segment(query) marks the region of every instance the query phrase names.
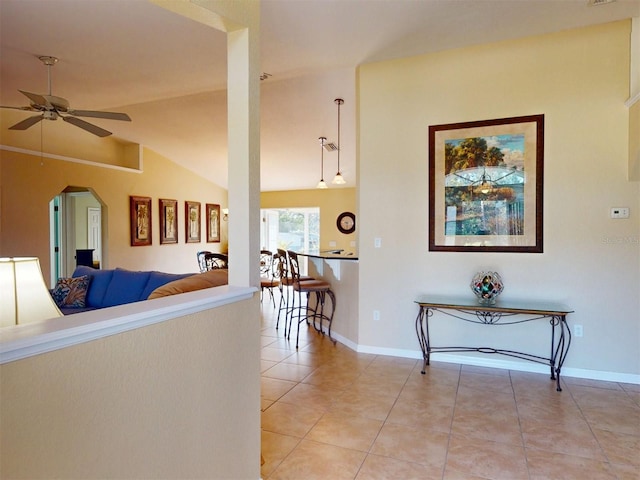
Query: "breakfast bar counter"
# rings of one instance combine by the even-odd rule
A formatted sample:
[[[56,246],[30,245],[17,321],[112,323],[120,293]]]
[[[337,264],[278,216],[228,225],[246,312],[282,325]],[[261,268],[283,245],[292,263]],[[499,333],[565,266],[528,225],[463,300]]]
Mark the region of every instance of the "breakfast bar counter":
[[[330,283],[336,298],[336,308],[332,325],[332,330],[340,341],[354,347],[358,342],[358,317],[359,262],[357,254],[334,250],[321,252],[297,252],[299,256],[307,257],[308,275],[324,280]]]

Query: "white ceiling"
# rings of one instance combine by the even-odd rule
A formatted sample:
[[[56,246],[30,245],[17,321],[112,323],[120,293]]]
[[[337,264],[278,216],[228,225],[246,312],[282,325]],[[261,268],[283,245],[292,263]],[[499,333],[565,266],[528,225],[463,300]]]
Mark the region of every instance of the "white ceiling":
[[[314,188],[320,177],[320,136],[337,143],[337,97],[346,100],[341,109],[341,168],[349,186],[355,185],[355,69],[359,64],[556,31],[640,16],[640,0],[621,0],[601,6],[588,6],[588,0],[262,0],[261,50],[262,71],[273,75],[261,84],[261,179],[263,191]],[[27,100],[17,89],[47,94],[47,71],[36,57],[47,54],[61,59],[52,71],[52,94],[67,98],[75,109],[106,109],[129,113],[132,123],[95,119],[87,119],[113,132],[115,136],[144,145],[226,188],[226,46],[224,34],[165,10],[145,0],[0,0],[0,105],[27,106]],[[336,170],[337,153],[325,153],[325,180],[330,181]]]

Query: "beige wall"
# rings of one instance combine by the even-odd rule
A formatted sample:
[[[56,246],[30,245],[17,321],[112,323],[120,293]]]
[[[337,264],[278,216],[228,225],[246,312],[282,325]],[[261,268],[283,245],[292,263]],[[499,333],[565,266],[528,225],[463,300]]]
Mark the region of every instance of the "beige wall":
[[[359,68],[359,176],[360,344],[400,352],[420,351],[413,323],[418,311],[413,298],[424,293],[472,295],[468,285],[474,273],[483,268],[496,269],[505,280],[504,298],[546,299],[565,303],[575,310],[567,321],[584,326],[584,336],[573,340],[565,366],[577,373],[589,371],[640,375],[640,295],[640,183],[628,181],[629,147],[629,109],[624,106],[629,95],[630,21],[624,21],[589,28],[366,65]],[[544,254],[428,252],[428,125],[498,118],[536,114],[545,114]],[[547,333],[548,326],[528,325],[472,330],[459,322],[442,320],[433,324],[432,336],[442,341],[490,343],[499,334],[515,350],[536,347],[536,335],[529,328]],[[628,220],[610,220],[609,209],[615,206],[630,206],[631,216]],[[382,313],[380,322],[371,321],[374,308]],[[382,249],[373,249],[374,237],[382,238]]]
[[[88,249],[88,237],[87,233],[88,225],[88,208],[100,208],[99,202],[91,194],[87,193],[81,195],[73,196],[69,199],[73,202],[73,209],[75,216],[75,243],[77,249]]]
[[[259,298],[257,294],[251,299],[14,362],[0,366],[0,442],[0,477],[9,479],[60,478],[106,479],[177,478],[258,479],[260,451],[259,409],[259,329],[255,323],[258,316]]]
[[[207,243],[204,216],[205,203],[217,203],[227,207],[227,191],[181,167],[151,150],[144,149],[143,171],[139,172],[71,162],[0,150],[0,166],[2,182],[1,223],[1,256],[39,256],[44,278],[49,278],[49,201],[68,186],[89,187],[103,204],[103,268],[121,267],[136,270],[152,269],[177,273],[197,271],[196,252],[203,249],[214,251],[226,250],[227,234],[227,222],[221,222],[221,243]],[[130,247],[130,234],[129,195],[152,197],[152,246]],[[160,244],[159,233],[159,198],[178,199],[178,244]],[[185,200],[202,202],[201,243],[185,243],[185,227],[184,204]]]
[[[638,101],[630,108],[629,137],[629,180],[634,181],[640,181],[640,101]]]
[[[356,206],[356,188],[329,188],[325,190],[305,190],[261,192],[261,208],[289,208],[318,207],[320,211],[320,250],[335,249],[342,249],[346,252],[352,252],[357,253],[357,239],[359,223]],[[339,231],[336,223],[338,215],[346,210],[356,214],[356,231],[352,234],[344,234]],[[330,242],[335,242],[336,246],[330,246]]]

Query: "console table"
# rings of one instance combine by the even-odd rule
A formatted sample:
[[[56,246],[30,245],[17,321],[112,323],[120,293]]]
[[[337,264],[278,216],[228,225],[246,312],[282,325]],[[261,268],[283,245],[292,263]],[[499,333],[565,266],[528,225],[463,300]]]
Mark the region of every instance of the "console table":
[[[461,297],[430,295],[424,295],[416,298],[415,303],[419,305],[419,311],[416,321],[416,331],[424,359],[422,373],[425,374],[426,367],[430,362],[430,354],[436,352],[473,352],[501,354],[550,366],[552,380],[556,380],[557,391],[561,391],[560,380],[560,372],[571,343],[571,333],[565,317],[574,311],[564,305],[546,302],[510,301],[498,301],[492,305],[479,304],[475,297]],[[551,348],[549,357],[540,356],[522,352],[484,347],[432,347],[429,335],[429,319],[435,312],[439,312],[447,316],[468,322],[489,325],[512,325],[535,320],[548,319],[551,326]]]

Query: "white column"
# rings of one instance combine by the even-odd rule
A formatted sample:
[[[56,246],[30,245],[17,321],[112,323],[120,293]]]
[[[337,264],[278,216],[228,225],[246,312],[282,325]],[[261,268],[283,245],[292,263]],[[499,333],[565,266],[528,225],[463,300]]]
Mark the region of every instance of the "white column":
[[[248,29],[241,29],[228,33],[228,153],[229,231],[229,253],[230,261],[229,280],[230,284],[259,286],[260,168],[259,147],[260,143],[259,126],[259,34]]]

